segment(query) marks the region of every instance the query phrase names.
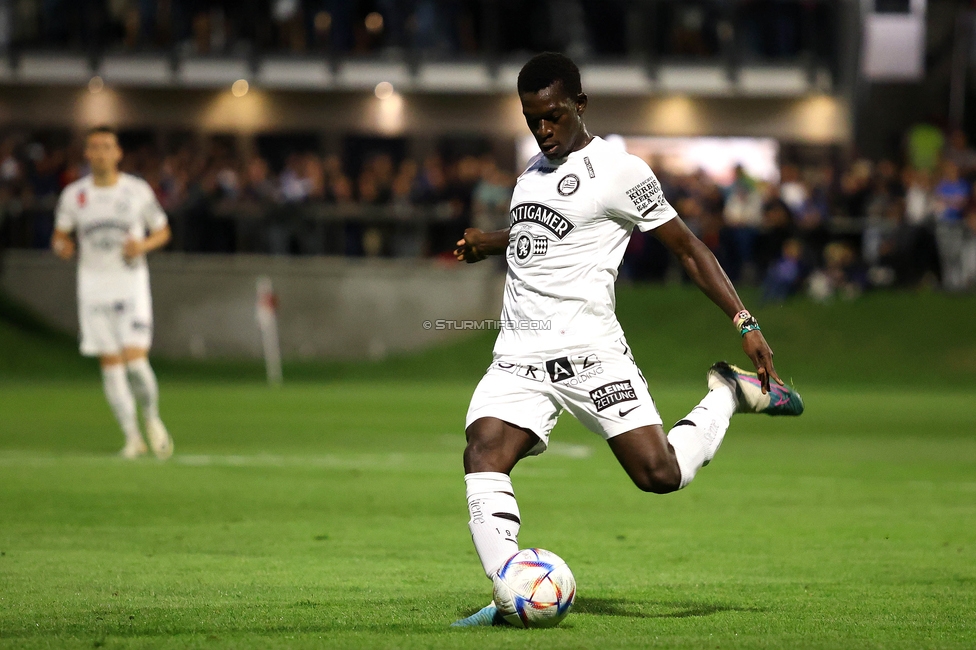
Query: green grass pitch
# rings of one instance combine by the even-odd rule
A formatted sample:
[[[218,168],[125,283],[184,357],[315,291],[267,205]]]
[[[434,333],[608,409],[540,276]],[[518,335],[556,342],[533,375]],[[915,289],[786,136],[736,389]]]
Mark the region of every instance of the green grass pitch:
[[[0,374],[0,648],[296,648],[660,647],[665,648],[976,648],[976,387],[964,379],[973,340],[945,329],[924,344],[960,358],[959,374],[941,382],[926,368],[868,381],[894,364],[845,368],[834,331],[819,349],[784,333],[777,348],[783,368],[796,377],[809,409],[798,419],[737,415],[721,451],[688,489],[670,496],[646,495],[634,489],[602,441],[565,415],[557,427],[550,452],[522,463],[512,475],[523,515],[521,545],[546,547],[567,559],[579,582],[577,606],[561,627],[552,630],[450,629],[449,623],[487,603],[491,592],[469,541],[460,459],[464,411],[483,362],[464,372],[433,373],[434,361],[394,360],[373,369],[379,376],[294,382],[275,392],[252,381],[203,381],[200,373],[161,364],[163,414],[178,443],[172,461],[127,463],[110,456],[122,444],[93,368],[79,364],[73,379],[31,378]],[[624,322],[666,422],[681,418],[704,392],[704,368],[693,366],[717,343],[689,339],[683,363],[654,362],[654,327]],[[0,342],[57,349],[59,344],[8,331]],[[768,314],[765,322],[787,322],[808,305]],[[373,372],[329,365],[314,371],[342,376]],[[620,309],[636,310],[643,295],[637,292]],[[487,347],[478,341],[477,359],[487,358]],[[817,381],[803,384],[806,366]]]

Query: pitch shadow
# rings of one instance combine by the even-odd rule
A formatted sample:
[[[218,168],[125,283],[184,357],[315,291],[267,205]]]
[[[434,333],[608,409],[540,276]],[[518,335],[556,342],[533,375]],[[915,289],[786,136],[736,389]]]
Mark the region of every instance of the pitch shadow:
[[[638,602],[617,598],[577,598],[572,609],[573,613],[603,616],[615,616],[637,618],[682,618],[710,616],[717,613],[730,611],[737,612],[765,612],[766,608],[745,607],[721,603],[707,603],[688,601],[665,602],[659,601]]]

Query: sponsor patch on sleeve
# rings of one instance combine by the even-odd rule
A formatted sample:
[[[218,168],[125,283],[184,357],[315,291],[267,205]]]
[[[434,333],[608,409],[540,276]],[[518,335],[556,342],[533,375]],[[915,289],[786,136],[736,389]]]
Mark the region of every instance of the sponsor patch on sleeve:
[[[653,175],[625,192],[636,207],[638,213],[643,217],[645,217],[660,206],[664,201],[663,192],[660,183]]]

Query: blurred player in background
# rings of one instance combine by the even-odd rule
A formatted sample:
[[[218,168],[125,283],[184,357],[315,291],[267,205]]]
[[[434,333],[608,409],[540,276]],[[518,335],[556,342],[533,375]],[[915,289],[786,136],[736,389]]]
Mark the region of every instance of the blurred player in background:
[[[519,550],[517,538],[521,521],[509,473],[521,458],[543,452],[560,412],[567,411],[605,440],[635,485],[646,492],[667,493],[686,487],[717,452],[735,412],[798,415],[804,410],[800,396],[784,385],[774,369],[772,351],[711,251],[691,232],[665,198],[659,182],[645,162],[588,133],[582,117],[587,105],[576,64],[562,54],[542,53],[525,64],[518,77],[518,89],[525,119],[541,150],[518,179],[511,204],[509,229],[489,233],[468,228],[455,253],[460,261],[477,262],[492,254],[506,254],[509,266],[501,317],[502,327],[494,347],[494,360],[473,394],[466,419],[467,446],[463,457],[472,539],[486,574],[492,579],[505,561]],[[708,394],[665,435],[661,417],[614,314],[614,282],[633,228],[652,233],[679,259],[686,273],[731,320],[757,373],[749,373],[721,361],[707,371]],[[472,626],[499,624],[497,608],[492,604],[454,625]],[[667,318],[667,313],[651,313],[648,318]]]
[[[107,127],[96,127],[86,135],[85,154],[92,173],[65,187],[60,197],[56,211],[52,249],[61,259],[70,260],[78,249],[77,291],[82,355],[99,356],[106,398],[125,435],[125,445],[119,455],[130,460],[146,454],[148,449],[138,426],[136,402],[141,408],[148,439],[155,456],[164,460],[173,454],[173,442],[159,416],[157,380],[147,358],[152,339],[153,325],[149,277],[145,254],[166,245],[171,236],[167,218],[150,187],[144,180],[119,172],[118,166],[123,154],[115,132]]]

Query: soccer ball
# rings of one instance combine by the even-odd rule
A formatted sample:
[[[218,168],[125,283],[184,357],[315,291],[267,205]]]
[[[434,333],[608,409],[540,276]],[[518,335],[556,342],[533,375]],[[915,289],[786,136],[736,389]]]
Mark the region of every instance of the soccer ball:
[[[494,602],[504,619],[511,625],[524,628],[556,626],[566,617],[574,601],[576,589],[575,579],[567,563],[553,553],[543,549],[531,548],[519,551],[502,565],[494,579]]]

